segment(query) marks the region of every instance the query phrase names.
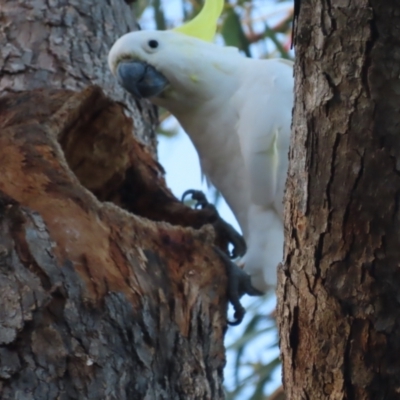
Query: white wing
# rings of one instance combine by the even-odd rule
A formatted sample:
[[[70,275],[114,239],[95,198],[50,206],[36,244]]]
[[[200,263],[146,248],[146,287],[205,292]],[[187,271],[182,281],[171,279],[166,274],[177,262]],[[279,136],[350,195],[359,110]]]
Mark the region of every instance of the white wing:
[[[236,94],[233,100],[240,116],[237,128],[248,181],[251,193],[251,202],[264,208],[274,208],[281,218],[283,209],[282,203],[288,165],[288,152],[290,140],[292,108],[293,104],[293,69],[289,62],[281,60],[249,60],[243,72],[243,84]]]

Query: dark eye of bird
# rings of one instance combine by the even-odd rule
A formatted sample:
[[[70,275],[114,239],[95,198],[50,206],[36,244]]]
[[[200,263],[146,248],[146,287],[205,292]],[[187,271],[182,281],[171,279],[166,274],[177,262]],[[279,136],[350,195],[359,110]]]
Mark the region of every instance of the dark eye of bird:
[[[159,44],[157,40],[149,40],[148,44],[150,48],[154,48],[153,49],[157,48]]]

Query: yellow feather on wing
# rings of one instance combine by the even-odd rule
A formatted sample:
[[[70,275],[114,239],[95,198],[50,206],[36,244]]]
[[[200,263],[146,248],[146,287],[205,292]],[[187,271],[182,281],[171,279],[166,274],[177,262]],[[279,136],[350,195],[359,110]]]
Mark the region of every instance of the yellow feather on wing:
[[[205,0],[205,4],[200,12],[194,19],[179,27],[173,29],[173,31],[182,33],[208,42],[212,42],[214,38],[217,28],[217,22],[223,10],[224,0]]]

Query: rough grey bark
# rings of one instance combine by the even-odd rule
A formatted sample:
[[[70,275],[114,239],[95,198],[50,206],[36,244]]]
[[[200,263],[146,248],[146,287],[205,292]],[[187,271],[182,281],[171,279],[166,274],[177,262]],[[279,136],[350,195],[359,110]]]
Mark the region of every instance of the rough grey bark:
[[[137,103],[119,86],[107,67],[107,57],[109,49],[118,37],[137,28],[131,8],[122,0],[0,0],[0,94],[4,94],[40,88],[79,90],[91,84],[99,85],[112,98],[125,104],[128,112],[135,122],[135,135],[150,146],[155,146],[154,125],[154,108],[147,102]]]
[[[285,391],[288,399],[400,399],[400,248],[399,244],[400,230],[399,199],[400,191],[400,79],[400,3],[395,0],[348,0],[344,1],[302,0],[297,32],[295,73],[296,79],[292,145],[290,153],[291,163],[287,186],[285,263],[280,273],[278,292],[278,308]]]

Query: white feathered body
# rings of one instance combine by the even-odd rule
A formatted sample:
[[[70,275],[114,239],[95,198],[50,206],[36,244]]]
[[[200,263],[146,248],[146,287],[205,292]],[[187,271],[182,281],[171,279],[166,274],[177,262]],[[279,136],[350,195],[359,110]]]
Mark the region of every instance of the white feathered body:
[[[161,40],[160,54],[164,50],[169,56],[136,54],[138,58],[150,63],[168,78],[171,87],[160,97],[151,99],[155,104],[165,107],[175,116],[191,139],[199,155],[202,171],[217,189],[221,192],[237,219],[245,237],[248,249],[246,254],[240,262],[251,276],[253,286],[262,291],[276,284],[276,269],[283,255],[283,195],[287,172],[293,98],[293,75],[291,62],[283,60],[256,60],[243,57],[236,49],[222,47],[172,32],[160,32],[164,35]],[[121,48],[130,47],[121,42]],[[144,36],[151,32],[138,32]]]

